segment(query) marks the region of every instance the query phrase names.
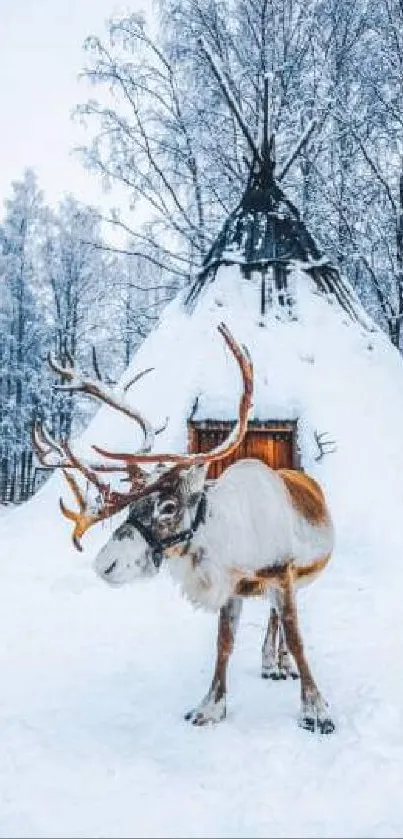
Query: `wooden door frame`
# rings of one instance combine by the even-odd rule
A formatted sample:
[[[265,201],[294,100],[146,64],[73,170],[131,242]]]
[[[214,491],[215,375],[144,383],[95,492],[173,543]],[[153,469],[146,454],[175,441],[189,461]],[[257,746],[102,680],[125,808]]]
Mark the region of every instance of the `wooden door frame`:
[[[292,450],[293,468],[301,470],[301,457],[299,448],[297,442],[298,420],[292,420],[288,419],[282,420],[275,420],[269,419],[264,421],[258,420],[249,420],[247,431],[255,431],[263,433],[275,439],[276,434],[286,433],[291,434]],[[198,431],[209,431],[219,430],[230,431],[235,424],[236,420],[222,420],[210,418],[202,420],[189,419],[187,424],[188,444],[188,452],[195,451]]]

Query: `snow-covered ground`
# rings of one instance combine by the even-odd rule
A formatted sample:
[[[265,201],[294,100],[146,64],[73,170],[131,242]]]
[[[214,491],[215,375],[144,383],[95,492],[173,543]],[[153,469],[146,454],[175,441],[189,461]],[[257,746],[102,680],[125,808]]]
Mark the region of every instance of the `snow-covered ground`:
[[[325,575],[301,596],[301,614],[307,650],[320,685],[332,704],[339,728],[331,737],[316,736],[297,728],[298,683],[269,683],[260,679],[260,649],[268,608],[258,601],[246,605],[230,670],[229,712],[226,721],[213,728],[196,729],[183,720],[183,713],[201,698],[208,685],[213,665],[216,619],[187,605],[167,577],[119,590],[109,590],[94,577],[87,561],[58,542],[45,516],[38,520],[32,503],[32,520],[25,509],[11,515],[2,534],[2,576],[0,617],[2,686],[0,696],[0,835],[10,837],[187,837],[401,837],[403,830],[403,690],[401,644],[403,633],[401,598],[403,574],[400,556],[378,557],[384,568],[378,568],[365,545],[352,556],[337,554]]]
[[[297,727],[299,683],[274,683],[260,679],[260,649],[269,609],[263,601],[246,602],[231,666],[228,718],[218,726],[197,729],[185,722],[182,714],[200,700],[209,685],[214,659],[216,616],[195,610],[182,598],[166,573],[147,583],[112,591],[96,578],[90,566],[95,551],[110,533],[110,524],[85,536],[82,556],[70,546],[69,525],[57,511],[62,478],[55,476],[30,503],[0,517],[0,595],[1,671],[0,716],[0,835],[11,837],[273,837],[401,837],[403,833],[403,665],[402,553],[403,467],[403,362],[382,335],[366,333],[321,299],[301,294],[299,322],[285,324],[272,320],[259,327],[246,284],[235,297],[225,277],[200,301],[200,316],[183,314],[174,303],[156,333],[145,343],[127,376],[152,363],[157,369],[139,384],[135,401],[158,422],[169,414],[169,423],[157,446],[184,447],[186,430],[182,419],[198,394],[200,414],[209,415],[212,404],[224,417],[234,411],[237,368],[212,326],[221,319],[249,346],[256,368],[255,416],[300,416],[303,463],[325,486],[336,523],[337,547],[332,563],[314,585],[300,594],[301,620],[308,656],[320,686],[332,706],[338,729],[330,737],[314,735]],[[83,438],[124,449],[129,442],[129,429],[102,408]],[[337,442],[337,451],[316,463],[312,429],[327,431]]]
[[[10,512],[13,508],[9,505],[4,504],[0,503],[0,517],[3,515],[5,515]]]

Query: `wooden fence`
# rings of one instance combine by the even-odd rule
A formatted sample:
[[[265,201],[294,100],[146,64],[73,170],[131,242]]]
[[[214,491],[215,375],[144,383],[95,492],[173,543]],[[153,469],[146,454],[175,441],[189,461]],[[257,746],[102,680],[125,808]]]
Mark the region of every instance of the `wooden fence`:
[[[17,504],[28,500],[42,485],[50,474],[50,470],[37,466],[34,462],[34,456],[32,450],[28,450],[20,453],[6,454],[0,455],[0,503],[5,504]]]

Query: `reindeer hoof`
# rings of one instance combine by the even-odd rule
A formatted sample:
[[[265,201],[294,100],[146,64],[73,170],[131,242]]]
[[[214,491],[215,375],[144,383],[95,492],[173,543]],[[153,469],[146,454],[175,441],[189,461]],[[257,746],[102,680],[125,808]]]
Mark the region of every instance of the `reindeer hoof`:
[[[268,667],[263,667],[262,670],[261,675],[263,679],[270,679],[276,681],[280,680],[284,680],[287,678],[286,673],[279,668],[278,665],[273,665]]]
[[[318,719],[318,718],[312,716],[304,715],[299,720],[299,724],[302,729],[312,732],[318,731],[322,734],[328,734],[332,733],[335,729],[335,725],[331,718]]]
[[[286,679],[286,675],[282,673],[277,669],[274,669],[269,672],[263,670],[261,675],[263,679],[270,679],[274,681],[284,680]]]
[[[328,734],[332,733],[335,729],[335,725],[331,718],[327,718],[323,720],[318,721],[318,726],[321,734]]]
[[[211,724],[216,724],[225,718],[225,713],[221,715],[211,715],[204,712],[195,710],[186,713],[184,717],[186,721],[190,721],[192,725],[200,727]]]
[[[316,727],[316,721],[314,717],[304,716],[300,718],[298,722],[299,726],[305,730],[309,731],[314,732]]]
[[[196,726],[204,726],[210,724],[215,724],[223,720],[226,716],[226,705],[225,700],[222,699],[217,702],[208,702],[188,712],[184,715],[184,719]]]
[[[291,666],[287,666],[281,667],[280,665],[279,669],[280,675],[281,673],[280,678],[285,679],[289,679],[296,680],[300,677],[299,676],[298,672]]]
[[[262,679],[269,679],[277,681],[281,680],[285,680],[289,678],[294,679],[298,679],[299,677],[298,673],[292,668],[282,667],[276,665],[268,668],[263,667],[261,673]]]
[[[213,720],[207,717],[201,712],[188,712],[185,716],[185,720],[189,721],[195,726],[202,726],[213,723]]]

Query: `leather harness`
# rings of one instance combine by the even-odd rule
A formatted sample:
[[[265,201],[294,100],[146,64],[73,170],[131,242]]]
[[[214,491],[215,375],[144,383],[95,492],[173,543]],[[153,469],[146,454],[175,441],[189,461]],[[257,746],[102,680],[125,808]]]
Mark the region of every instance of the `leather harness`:
[[[152,550],[152,559],[155,566],[158,570],[162,562],[165,549],[177,544],[185,543],[184,549],[182,555],[186,554],[190,546],[193,537],[200,525],[205,522],[207,505],[206,493],[202,491],[197,507],[193,522],[190,527],[177,533],[160,540],[155,538],[151,529],[142,523],[135,514],[134,509],[128,516],[126,523],[133,525],[143,538]]]

